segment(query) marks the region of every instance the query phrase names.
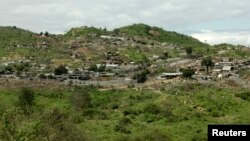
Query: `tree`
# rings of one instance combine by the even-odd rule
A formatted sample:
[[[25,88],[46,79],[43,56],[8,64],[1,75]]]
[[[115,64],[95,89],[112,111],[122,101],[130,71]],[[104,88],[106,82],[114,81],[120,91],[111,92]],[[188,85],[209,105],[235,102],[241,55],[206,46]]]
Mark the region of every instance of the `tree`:
[[[169,53],[168,52],[164,52],[160,57],[160,59],[164,59],[162,60],[169,58]]]
[[[90,65],[91,66],[87,69],[90,71],[94,71],[94,72],[98,71],[97,65],[94,64]]]
[[[185,78],[189,78],[189,79],[195,74],[195,70],[189,67],[190,68],[183,69],[180,71],[184,74],[182,76]]]
[[[9,65],[5,67],[5,71],[9,72],[13,72],[13,67],[10,65]]]
[[[54,74],[57,75],[67,74],[68,72],[67,68],[65,66],[61,65],[55,69]]]
[[[39,35],[42,36],[43,34],[43,32],[40,32]]]
[[[115,35],[116,33],[116,36],[119,32],[119,30],[118,29],[114,29],[113,31]]]
[[[214,62],[212,62],[212,58],[210,57],[205,57],[207,58],[203,58],[203,60],[201,62],[201,66],[205,66],[206,68],[207,73],[209,73],[209,67],[213,67],[214,66]]]
[[[106,65],[104,65],[106,64],[102,65],[98,68],[98,72],[104,72],[106,69]]]
[[[44,34],[44,36],[49,37],[49,33],[46,31]]]
[[[186,54],[190,56],[191,54],[192,56],[193,49],[191,47],[187,47],[186,49],[185,47]]]
[[[147,57],[146,55],[143,55],[139,61],[138,59],[138,63],[145,67],[147,67],[148,66],[150,61]]]
[[[144,83],[147,79],[147,75],[150,74],[149,70],[145,69],[141,71],[142,72],[137,73],[133,76],[134,77],[132,78],[137,80],[137,83]]]
[[[164,54],[163,55],[167,58],[169,58],[169,53],[168,52],[164,52]]]

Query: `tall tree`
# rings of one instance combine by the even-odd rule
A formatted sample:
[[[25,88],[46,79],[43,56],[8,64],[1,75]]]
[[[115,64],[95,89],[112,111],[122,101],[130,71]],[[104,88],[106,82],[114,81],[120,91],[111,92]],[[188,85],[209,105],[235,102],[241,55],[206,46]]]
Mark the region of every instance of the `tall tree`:
[[[44,36],[49,37],[49,33],[46,31],[44,34]]]
[[[192,56],[193,49],[191,47],[187,47],[186,49],[185,47],[186,54],[190,56],[191,54]]]
[[[205,57],[207,58],[203,58],[203,60],[201,62],[201,66],[205,66],[206,67],[207,75],[209,72],[209,67],[213,67],[214,66],[214,62],[213,62],[211,57]]]

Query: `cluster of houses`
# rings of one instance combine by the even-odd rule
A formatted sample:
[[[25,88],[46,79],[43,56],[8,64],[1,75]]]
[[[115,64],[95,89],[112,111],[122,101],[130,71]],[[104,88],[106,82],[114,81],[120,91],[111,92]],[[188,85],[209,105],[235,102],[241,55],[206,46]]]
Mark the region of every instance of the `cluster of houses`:
[[[200,79],[204,80],[219,79],[227,78],[231,76],[239,77],[239,75],[238,73],[240,69],[249,69],[250,71],[250,60],[244,59],[243,60],[230,58],[228,57],[215,57],[214,59],[213,57],[214,66],[210,67],[209,68],[208,74],[206,68],[206,67],[201,65],[201,60],[184,59],[176,60],[172,63],[169,64],[168,67],[183,68],[191,67],[192,68],[195,70],[195,75],[193,75],[193,78],[198,80]],[[168,79],[177,78],[182,76],[182,72],[178,71],[169,73],[163,73],[156,77],[159,79]]]
[[[104,86],[127,85],[132,85],[136,83],[136,80],[132,79],[135,73],[141,70],[142,66],[134,63],[134,62],[127,63],[122,60],[117,52],[106,52],[105,55],[105,59],[96,64],[96,68],[99,69],[104,66],[104,70],[100,71],[90,70],[82,68],[72,69],[66,66],[67,74],[55,75],[54,72],[44,73],[48,65],[44,64],[39,64],[33,63],[29,60],[23,60],[15,61],[3,62],[0,66],[5,67],[12,65],[12,64],[29,63],[31,64],[32,70],[37,72],[36,76],[28,72],[23,72],[18,75],[13,71],[12,72],[8,71],[4,72],[0,71],[0,77],[2,78],[9,79],[13,78],[35,80],[40,79],[49,80],[53,80],[67,84],[78,85],[95,85]],[[177,58],[176,59],[172,58],[169,59],[167,64],[162,64],[163,67],[168,68],[177,68],[175,72],[164,72],[160,74],[150,75],[150,77],[155,77],[159,80],[164,80],[169,79],[180,78],[183,74],[179,68],[185,68],[190,67],[195,69],[195,75],[193,75],[193,78],[199,80],[222,79],[227,78],[231,76],[239,77],[238,71],[241,69],[250,69],[250,60],[243,60],[228,58],[213,57],[214,66],[209,69],[209,73],[208,74],[205,66],[201,66],[201,60],[197,60]]]
[[[49,80],[50,79],[74,85],[100,85],[104,86],[119,85],[126,85],[135,84],[136,82],[133,78],[134,74],[141,70],[141,67],[146,67],[133,62],[129,62],[119,55],[119,52],[112,51],[104,53],[104,57],[95,63],[97,70],[90,70],[87,68],[81,68],[73,69],[66,67],[68,71],[67,74],[55,75],[53,71],[47,72],[48,64],[34,63],[29,60],[12,61],[8,62],[3,62],[0,66],[7,68],[6,67],[12,64],[24,62],[31,64],[31,69],[37,73],[35,75],[30,72],[23,72],[17,75],[17,73],[13,71],[6,71],[4,72],[0,71],[0,78],[17,78],[24,79],[29,78],[30,80],[43,79]],[[152,57],[148,59],[154,63],[148,69],[150,70],[158,67],[159,65],[164,68],[175,68],[175,71],[168,72],[164,72],[160,74],[149,75],[160,80],[179,78],[184,74],[180,70],[180,68],[192,67],[195,71],[193,78],[199,80],[221,79],[233,76],[239,77],[238,72],[241,68],[250,69],[250,60],[241,60],[225,57],[213,57],[214,66],[210,68],[208,74],[205,67],[201,65],[202,59],[192,60],[194,59],[188,59],[184,57],[178,58],[168,58],[162,62],[161,55],[152,53]],[[78,52],[77,49],[81,47],[89,48],[106,47],[139,47],[143,46],[143,49],[154,49],[157,45],[167,49],[176,49],[176,46],[170,44],[154,42],[140,37],[135,37],[131,38],[127,37],[108,36],[104,35],[98,36],[93,36],[83,37],[77,37],[76,39],[67,41],[68,48],[65,49],[65,53],[70,55],[74,59],[84,58],[83,53]],[[46,50],[49,48],[49,42],[43,41],[37,43],[39,48]],[[86,66],[93,65],[92,61],[85,60]],[[103,69],[104,66],[104,70],[100,71],[101,67]],[[182,56],[186,56],[185,52]]]

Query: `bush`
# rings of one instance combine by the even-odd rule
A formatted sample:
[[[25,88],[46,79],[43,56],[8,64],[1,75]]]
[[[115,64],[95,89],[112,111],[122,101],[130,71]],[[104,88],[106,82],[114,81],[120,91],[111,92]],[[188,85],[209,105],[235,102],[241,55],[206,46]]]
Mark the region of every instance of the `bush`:
[[[124,116],[131,115],[138,115],[142,112],[132,108],[127,108],[129,109],[125,109],[123,112]]]
[[[147,79],[147,75],[151,73],[146,69],[142,70],[141,72],[137,73],[133,76],[134,77],[132,78],[137,80],[137,83],[144,83]]]
[[[119,105],[115,104],[114,103],[111,107],[111,109],[113,109],[114,110],[119,108]]]
[[[133,123],[132,122],[131,119],[130,119],[126,117],[125,117],[120,120],[119,121],[117,125],[115,126],[114,130],[117,132],[119,132],[127,134],[131,133],[131,131],[129,129],[129,124]]]
[[[57,75],[67,74],[68,72],[68,71],[65,66],[61,65],[54,70],[54,74]]]
[[[2,140],[9,141],[14,140],[18,140],[21,138],[19,137],[18,136],[19,133],[16,126],[15,118],[15,115],[13,113],[9,113],[5,112],[0,116],[0,139]]]
[[[243,92],[235,95],[235,96],[240,98],[244,100],[250,101],[250,91],[246,91],[248,92]]]
[[[145,133],[138,135],[131,140],[134,141],[170,141],[172,140],[169,135],[166,135],[168,134],[162,132],[158,130],[152,130],[154,131],[149,131]]]
[[[75,90],[75,93],[74,91],[70,98],[70,100],[72,104],[77,111],[84,110],[86,108],[92,107],[91,106],[91,98],[90,93],[88,89],[88,88],[81,90]]]
[[[31,106],[34,105],[34,91],[32,89],[28,88],[22,88],[22,89],[18,96],[18,101],[17,103],[18,105],[21,109],[22,110],[26,113],[28,113],[30,109]]]
[[[228,80],[225,82],[228,86],[235,87],[239,87],[240,85],[234,80]]]
[[[147,113],[156,114],[154,115],[161,113],[161,109],[162,111],[161,107],[155,104],[147,104],[144,108],[144,112]]]
[[[185,47],[186,54],[190,56],[192,55],[193,49],[191,47],[187,47],[186,49]]]
[[[195,70],[191,68],[185,68],[187,69],[183,69],[181,70],[183,74],[182,76],[185,78],[189,78],[189,79],[195,74]]]
[[[167,102],[164,102],[163,106],[163,110],[162,111],[163,115],[168,121],[172,122],[178,119],[176,117],[173,113],[174,104],[170,101],[165,101]]]
[[[104,120],[108,118],[108,115],[103,111],[96,109],[91,108],[83,110],[83,116],[84,116],[90,119],[99,119]]]
[[[73,124],[69,122],[66,115],[62,113],[61,112],[60,110],[56,109],[52,109],[49,113],[45,113],[41,120],[35,128],[35,136],[42,138],[46,138],[53,141],[86,141],[86,138],[82,132],[78,131],[78,130]]]
[[[97,72],[98,70],[98,69],[97,65],[93,64],[87,69],[90,71],[92,71]]]

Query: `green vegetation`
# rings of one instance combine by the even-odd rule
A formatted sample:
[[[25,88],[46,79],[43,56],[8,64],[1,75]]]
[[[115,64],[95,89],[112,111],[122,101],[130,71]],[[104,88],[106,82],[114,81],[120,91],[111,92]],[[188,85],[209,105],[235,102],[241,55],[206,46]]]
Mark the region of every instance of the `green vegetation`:
[[[203,58],[203,60],[201,62],[201,66],[205,66],[206,67],[207,75],[209,72],[209,67],[213,67],[214,66],[214,62],[213,62],[211,57],[205,57],[207,58]]]
[[[19,28],[13,27],[0,27],[0,46],[1,48],[6,47],[15,47],[13,46],[17,47],[18,45],[23,46],[29,46],[33,43],[35,43],[37,39],[36,34],[33,33],[29,31],[24,30]]]
[[[57,75],[67,74],[68,72],[67,68],[65,66],[61,65],[56,68],[55,69],[54,74]]]
[[[238,72],[241,78],[248,79],[250,78],[250,70],[246,68],[244,69],[240,69],[239,72]]]
[[[99,91],[92,87],[55,89],[34,88],[16,89],[1,88],[0,91],[0,137],[2,141],[19,140],[70,140],[74,141],[102,140],[107,141],[111,140],[118,141],[128,140],[135,141],[142,141],[146,140],[155,141],[177,141],[206,140],[207,134],[207,124],[249,124],[250,107],[249,98],[249,89],[235,88],[223,88],[212,85],[193,84],[188,83],[161,89],[161,91],[147,90],[138,91],[130,89],[124,90],[117,90]],[[30,112],[26,114],[18,110],[20,106],[15,103],[22,103],[29,106]]]
[[[28,113],[30,110],[31,106],[35,105],[34,104],[34,91],[32,89],[24,88],[23,88],[18,96],[18,101],[17,103],[21,110],[26,114],[28,114]]]
[[[242,99],[249,101],[250,101],[250,92],[248,90],[247,92],[243,92],[238,94],[236,94],[236,96],[241,98]]]
[[[73,28],[64,35],[66,39],[69,39],[75,37],[83,37],[95,35],[107,35],[108,33],[108,31],[104,29],[100,29],[93,27],[81,27],[77,28]]]
[[[161,42],[165,42],[183,47],[197,47],[201,48],[204,47],[208,47],[209,45],[201,43],[201,42],[196,39],[193,38],[182,34],[179,34],[175,32],[166,31],[160,28],[156,27],[151,27],[147,25],[143,24],[136,24],[128,26],[116,29],[121,33],[124,33],[129,35],[132,36],[140,36],[149,38],[149,39]]]
[[[190,68],[183,69],[180,71],[184,74],[182,76],[185,78],[190,78],[188,79],[193,78],[191,77],[195,74],[195,70],[189,67]]]
[[[146,81],[147,79],[147,75],[148,75],[151,73],[146,69],[143,70],[137,73],[133,76],[134,77],[132,78],[137,80],[137,83],[142,83]]]
[[[103,59],[103,51],[107,52],[115,50],[119,52],[121,58],[127,61],[139,63],[149,63],[149,58],[151,58],[153,54],[159,55],[160,59],[164,60],[170,57],[174,58],[177,57],[186,57],[181,54],[185,53],[185,48],[190,57],[199,57],[202,55],[208,55],[212,56],[214,55],[238,58],[246,58],[250,56],[250,51],[241,46],[236,46],[228,44],[222,44],[214,46],[210,46],[199,41],[198,40],[188,36],[174,32],[166,31],[161,28],[151,26],[143,24],[136,24],[127,26],[116,29],[113,31],[107,31],[106,29],[91,27],[85,27],[73,28],[63,35],[54,35],[46,32],[38,34],[15,27],[0,27],[0,56],[10,60],[19,60],[22,58],[30,59],[38,63],[48,64],[56,62],[52,67],[60,65],[67,62],[71,62],[71,66],[76,69],[79,64],[83,64],[86,58],[92,59],[95,63]],[[108,35],[112,36],[125,37],[125,39],[132,39],[135,46],[129,45],[125,48],[118,48],[110,47],[109,40],[105,40],[105,47],[101,49],[97,48],[79,47],[79,50],[71,49],[72,44],[78,44],[78,42],[83,42],[85,43],[94,42],[99,39],[100,35]],[[81,56],[75,63],[71,56],[73,51],[78,53]],[[169,47],[173,47],[173,49],[165,49],[160,45],[162,44]],[[43,43],[46,46],[43,48]],[[169,54],[164,54],[165,51]]]
[[[187,55],[191,56],[193,51],[191,47],[189,47],[185,48],[185,50]]]
[[[154,79],[147,82],[149,89],[139,87],[144,85],[138,84],[138,87],[130,86],[124,90],[114,89],[105,89],[99,90],[94,87],[69,87],[65,86],[58,88],[44,87],[22,88],[12,85],[12,81],[2,80],[0,91],[0,140],[7,141],[58,141],[128,141],[206,141],[207,124],[249,124],[250,106],[250,90],[246,88],[238,88],[239,84],[232,80],[226,80],[224,84],[229,87],[220,87],[221,83],[213,85],[208,84],[198,84],[184,80],[177,84],[161,83],[156,90],[154,85],[150,85]],[[210,46],[188,36],[174,32],[166,31],[157,27],[153,27],[143,24],[135,24],[109,31],[92,27],[73,28],[64,35],[53,35],[47,32],[38,34],[15,27],[0,27],[0,55],[1,59],[0,74],[8,74],[15,73],[19,77],[23,71],[34,76],[41,72],[40,78],[46,78],[44,73],[67,74],[66,66],[72,69],[88,69],[96,72],[113,71],[107,69],[105,65],[98,68],[96,64],[105,61],[136,64],[141,65],[141,69],[130,74],[139,83],[145,82],[149,75],[155,75],[164,72],[176,72],[177,68],[173,67],[165,67],[172,62],[170,58],[176,59],[191,58],[206,56],[219,57],[248,58],[250,54],[250,50],[244,47],[225,44]],[[249,69],[240,69],[238,73],[243,80],[250,80],[250,74]],[[207,73],[214,64],[211,58],[207,57],[202,60],[201,65],[207,67]],[[191,78],[195,71],[191,68],[181,69],[184,78]],[[120,39],[100,39],[99,35],[108,35],[120,37],[125,37],[125,43]],[[75,58],[74,53],[80,56]]]
[[[235,45],[228,44],[224,43],[224,44],[215,45],[214,48],[215,50],[220,51],[224,51],[218,55],[225,57],[239,58],[242,59],[240,58],[245,58],[250,57],[250,50],[248,50],[244,49],[244,46],[238,45],[237,46]]]

